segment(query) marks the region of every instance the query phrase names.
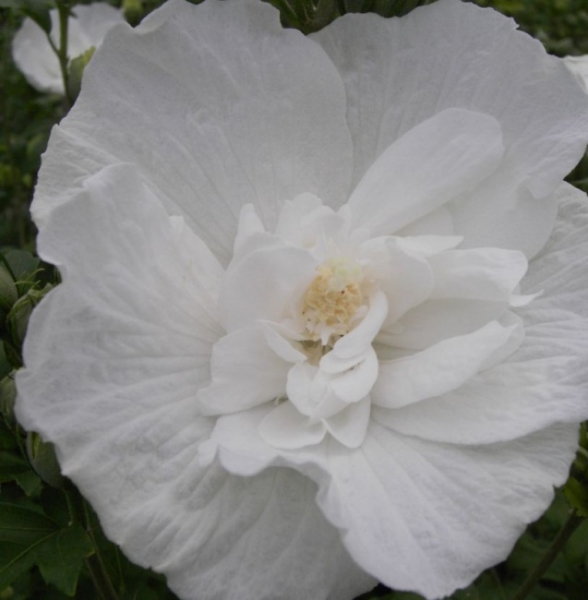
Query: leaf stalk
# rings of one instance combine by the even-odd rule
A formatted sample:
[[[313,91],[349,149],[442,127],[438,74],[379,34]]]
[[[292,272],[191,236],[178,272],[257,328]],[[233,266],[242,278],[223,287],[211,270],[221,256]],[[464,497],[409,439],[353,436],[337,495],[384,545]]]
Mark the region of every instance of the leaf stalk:
[[[539,582],[545,573],[558,555],[563,549],[571,536],[577,528],[583,521],[582,517],[578,516],[575,510],[571,509],[569,514],[565,522],[542,558],[525,580],[521,586],[513,596],[511,600],[525,600]]]

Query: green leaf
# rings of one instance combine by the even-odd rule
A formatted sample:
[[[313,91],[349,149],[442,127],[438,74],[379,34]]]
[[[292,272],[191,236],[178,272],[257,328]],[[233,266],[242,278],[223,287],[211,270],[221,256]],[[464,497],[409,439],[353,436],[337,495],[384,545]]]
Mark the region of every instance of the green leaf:
[[[588,572],[588,520],[585,520],[572,535],[565,548],[565,556],[569,564],[573,566],[584,566]]]
[[[39,477],[51,486],[58,488],[62,486],[63,480],[60,467],[56,457],[53,444],[43,441],[40,435],[35,432],[28,432],[26,442],[27,453],[32,466]]]
[[[15,481],[27,496],[37,496],[41,491],[42,485],[41,480],[31,468],[28,462],[19,454],[5,450],[0,450],[0,483],[6,483],[10,481]]]
[[[493,570],[482,573],[474,583],[466,589],[455,592],[451,597],[452,600],[506,600],[508,596],[499,578]]]
[[[551,544],[551,539],[536,539],[527,532],[520,538],[508,559],[508,566],[512,569],[527,572],[533,570],[547,551]],[[565,582],[566,570],[565,560],[560,553],[555,559],[543,576],[545,580],[560,583]]]
[[[34,300],[27,294],[19,299],[14,305],[8,314],[6,320],[7,327],[13,342],[16,347],[21,347],[26,333],[30,316],[34,307]]]
[[[57,524],[51,519],[40,512],[14,504],[0,503],[0,542],[8,542],[17,544],[24,547],[30,547],[39,543],[51,536],[58,530]],[[9,582],[3,584],[1,577],[2,567],[0,564],[0,588],[5,587]]]
[[[337,6],[337,0],[265,0],[280,10],[282,24],[287,27],[296,28],[306,34],[320,30],[336,18],[340,13]]]
[[[76,591],[79,575],[85,559],[95,552],[91,541],[85,531],[77,522],[70,527],[59,531],[40,547],[37,556],[37,563],[45,581],[52,584],[67,595],[73,597]]]
[[[5,254],[4,258],[10,269],[12,275],[15,281],[26,278],[29,275],[33,274],[39,267],[40,262],[39,259],[28,252],[20,250],[13,250]]]
[[[537,586],[529,596],[529,600],[569,600],[567,595],[554,590],[547,589],[547,588]]]
[[[22,8],[24,4],[24,0],[0,0],[0,8],[5,8],[18,9]]]
[[[23,366],[22,357],[20,351],[13,346],[8,340],[4,340],[2,351],[9,365],[10,365],[15,369],[21,368]]]
[[[0,450],[9,450],[16,451],[18,447],[16,438],[15,433],[10,430],[7,423],[0,419]]]
[[[70,61],[68,69],[69,71],[69,77],[68,82],[70,98],[76,99],[80,92],[82,79],[85,68],[92,58],[96,48],[92,46],[83,53]]]
[[[1,343],[0,345],[0,379],[3,379],[8,376],[12,372],[13,368],[8,359],[5,352],[4,347]]]
[[[580,442],[578,451],[571,470],[571,474],[563,489],[566,497],[569,503],[576,511],[578,515],[585,518],[588,517],[588,435],[586,423],[583,423],[580,429]]]
[[[16,398],[16,388],[13,377],[7,376],[0,380],[0,413],[8,424],[14,424],[14,415],[13,411]],[[3,345],[0,343],[0,352],[3,352]]]
[[[0,451],[0,483],[4,483],[15,480],[15,476],[30,470],[30,468],[26,460],[19,455],[12,452],[6,451]]]
[[[588,515],[588,484],[572,477],[570,477],[564,487],[565,494],[571,506],[575,509],[579,516],[586,518]]]
[[[6,318],[6,325],[15,347],[21,348],[25,337],[29,319],[33,309],[52,288],[52,285],[48,284],[42,289],[31,288],[14,304]]]
[[[10,542],[4,542],[0,541],[0,589],[5,589],[11,583],[24,573],[28,571],[34,564],[34,557],[32,553],[23,552],[21,545]]]
[[[43,483],[37,474],[30,469],[26,471],[15,475],[14,479],[27,496],[32,497],[37,496],[41,491]]]
[[[0,264],[0,307],[8,311],[17,300],[18,296],[17,289],[12,275],[6,267]]]
[[[3,589],[34,564],[38,566],[45,581],[52,584],[68,596],[74,596],[84,559],[93,554],[94,550],[91,540],[81,526],[76,523],[61,529],[57,523],[48,517],[32,509],[12,504],[0,503],[0,589]]]
[[[21,10],[41,27],[46,33],[50,33],[51,29],[51,21],[49,13],[50,9],[55,7],[55,2],[52,0],[23,0]]]

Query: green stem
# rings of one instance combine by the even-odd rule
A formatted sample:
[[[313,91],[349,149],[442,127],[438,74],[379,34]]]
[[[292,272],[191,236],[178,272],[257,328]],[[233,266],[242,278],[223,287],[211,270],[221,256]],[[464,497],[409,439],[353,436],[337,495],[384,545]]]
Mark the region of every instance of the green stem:
[[[86,563],[95,587],[99,595],[102,600],[119,600],[118,595],[111,581],[93,533],[93,529],[87,503],[82,499],[84,515],[85,528],[95,548],[95,554],[86,560]]]
[[[70,92],[69,87],[68,56],[68,22],[70,14],[70,6],[68,0],[57,2],[58,12],[59,16],[60,32],[59,47],[57,51],[65,92],[65,97],[68,105],[67,108],[70,108],[73,103]]]
[[[501,600],[507,600],[505,593],[503,589],[501,580],[495,568],[494,568],[490,570],[490,572],[491,576],[495,584],[497,589],[500,590],[500,596]]]
[[[512,600],[525,600],[540,580],[551,565],[557,556],[563,549],[571,536],[578,526],[582,523],[583,519],[576,514],[575,510],[572,510],[567,519],[545,554],[514,595]]]

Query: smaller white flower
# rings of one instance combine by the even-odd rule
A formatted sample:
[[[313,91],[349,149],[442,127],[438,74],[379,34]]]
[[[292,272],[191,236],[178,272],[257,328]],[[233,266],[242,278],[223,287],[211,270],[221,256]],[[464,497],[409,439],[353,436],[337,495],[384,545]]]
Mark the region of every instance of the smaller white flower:
[[[563,58],[564,62],[569,69],[577,76],[588,93],[588,55],[584,55],[582,56],[567,56]]]
[[[12,51],[14,62],[31,85],[40,91],[64,95],[64,87],[58,59],[51,47],[44,31],[31,18],[26,18],[13,40]],[[72,59],[82,54],[90,48],[99,46],[108,31],[118,24],[125,22],[122,12],[107,4],[97,2],[97,4],[75,6],[68,21],[68,58]],[[59,46],[60,29],[58,11],[55,9],[50,11],[51,22],[52,26],[50,36],[55,45]]]

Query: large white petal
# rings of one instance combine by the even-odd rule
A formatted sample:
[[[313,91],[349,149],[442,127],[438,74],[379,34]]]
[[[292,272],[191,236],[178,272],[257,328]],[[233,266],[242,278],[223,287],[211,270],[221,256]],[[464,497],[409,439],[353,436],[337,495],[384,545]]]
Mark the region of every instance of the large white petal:
[[[321,49],[297,31],[282,29],[276,9],[256,0],[212,1],[197,6],[178,0],[170,1],[136,29],[117,27],[93,58],[85,74],[82,92],[73,110],[53,132],[41,171],[33,208],[35,219],[41,227],[52,207],[75,194],[82,180],[108,163],[125,162],[135,163],[158,191],[169,213],[183,214],[189,224],[216,254],[226,260],[230,256],[240,209],[245,203],[253,203],[266,226],[273,230],[282,202],[304,192],[313,193],[329,204],[342,204],[348,192],[351,163],[350,140],[344,117],[344,91],[337,71]]]
[[[508,231],[508,247],[536,252],[547,239],[550,217],[549,206],[538,219],[538,207],[522,190],[526,187],[535,198],[548,196],[584,153],[588,123],[588,108],[583,90],[559,59],[547,56],[539,42],[516,30],[515,22],[495,12],[453,0],[445,0],[426,7],[418,8],[402,19],[381,19],[374,15],[347,15],[313,36],[325,49],[341,73],[347,93],[347,119],[354,141],[354,182],[358,182],[387,147],[415,126],[445,109],[455,107],[492,115],[500,123],[507,154],[496,173],[459,205],[453,207],[456,234],[466,234],[466,246],[498,245],[492,242],[492,231],[502,243]],[[515,209],[519,221],[527,226],[524,231],[508,226],[513,214],[504,213]],[[475,235],[480,231],[486,234],[480,242]]]
[[[19,416],[31,429],[51,423],[64,435],[76,440],[77,430],[93,426],[90,422],[84,424],[81,414],[104,411],[104,420],[115,426],[119,420],[114,409],[136,411],[167,407],[166,395],[193,402],[197,389],[207,381],[211,348],[223,332],[214,320],[214,299],[207,290],[217,288],[219,272],[211,271],[209,262],[215,260],[204,246],[199,247],[183,235],[133,169],[124,166],[108,168],[87,181],[84,192],[60,211],[39,237],[39,251],[42,257],[60,266],[65,273],[64,282],[45,299],[32,318],[24,348],[25,368],[19,375]],[[56,415],[68,413],[63,423],[53,423],[51,418],[45,419],[45,411]],[[80,424],[73,427],[72,421],[80,411]],[[77,458],[63,449],[68,462]]]
[[[495,198],[506,198],[501,190],[496,190],[487,194],[485,201],[477,204],[472,209],[470,222],[466,225],[460,220],[463,215],[454,213],[453,219],[454,229],[465,235],[466,240],[462,247],[495,247],[522,251],[528,258],[535,256],[543,247],[553,228],[557,213],[557,207],[560,191],[559,187],[551,194],[541,198],[536,198],[523,185],[516,190],[516,201],[513,207],[503,211],[496,211]]]
[[[508,444],[499,444],[483,447],[460,447],[431,443],[399,435],[374,424],[370,428],[363,445],[353,452],[332,443],[326,459],[331,481],[322,487],[318,500],[327,517],[334,523],[344,522],[343,540],[351,554],[363,568],[394,589],[416,591],[431,599],[440,598],[469,583],[483,570],[505,559],[526,524],[539,517],[553,497],[553,486],[563,484],[577,445],[577,425],[557,426]]]
[[[226,476],[224,481],[215,482],[210,474],[197,485],[209,489],[191,491],[195,486],[186,473],[183,481],[186,509],[175,516],[172,526],[175,534],[172,547],[157,536],[153,542],[153,533],[157,533],[158,522],[135,539],[136,547],[146,546],[153,555],[165,556],[177,550],[161,567],[167,572],[170,585],[185,600],[274,600],[281,597],[290,600],[350,600],[376,585],[375,579],[361,570],[349,556],[342,544],[337,530],[328,523],[315,503],[316,487],[310,480],[289,469],[280,468],[268,470],[253,478]],[[190,501],[190,496],[214,496],[215,503],[201,510]]]
[[[504,151],[499,123],[493,118],[479,113],[458,109],[447,109],[419,124],[395,141],[381,154],[359,182],[349,201],[355,227],[368,227],[374,236],[391,234],[419,219],[460,195],[471,190],[493,172],[499,164]]]
[[[565,185],[566,195],[561,199],[559,219],[549,243],[539,256],[530,263],[529,272],[523,280],[523,291],[531,293],[543,290],[543,294],[528,305],[517,310],[525,325],[525,342],[507,360],[483,372],[454,392],[395,410],[392,418],[385,421],[397,431],[429,439],[457,443],[489,443],[513,439],[559,422],[578,422],[588,418],[588,291],[586,285],[588,278],[588,203],[586,195],[572,187]]]

